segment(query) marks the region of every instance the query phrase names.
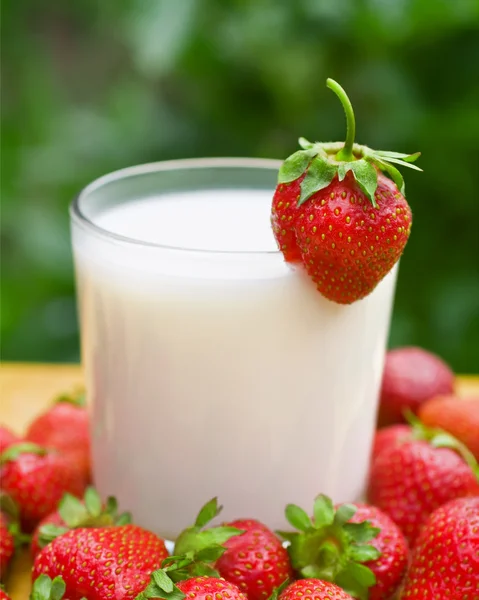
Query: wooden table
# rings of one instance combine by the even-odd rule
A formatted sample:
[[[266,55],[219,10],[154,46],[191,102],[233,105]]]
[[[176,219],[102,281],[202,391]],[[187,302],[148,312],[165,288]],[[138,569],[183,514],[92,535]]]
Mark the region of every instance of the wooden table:
[[[76,365],[14,364],[2,364],[0,368],[0,422],[12,428],[17,433],[21,434],[29,421],[48,407],[52,399],[60,393],[67,391],[82,383],[82,376],[80,367]],[[13,600],[28,600],[30,589],[30,574],[31,564],[27,551],[16,558],[7,583],[7,590]],[[479,377],[468,377],[459,377],[457,387],[460,395],[479,395]]]

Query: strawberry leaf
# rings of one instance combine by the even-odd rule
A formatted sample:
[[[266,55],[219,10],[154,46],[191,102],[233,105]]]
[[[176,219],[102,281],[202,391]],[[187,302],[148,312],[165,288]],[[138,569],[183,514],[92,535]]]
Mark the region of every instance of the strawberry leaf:
[[[421,420],[407,408],[403,413],[405,419],[412,427],[412,437],[416,440],[421,440],[429,442],[433,447],[440,448],[448,448],[457,452],[463,459],[473,472],[479,482],[479,466],[475,457],[465,444],[447,432],[439,428],[430,428],[423,424]]]
[[[479,481],[479,466],[474,456],[467,446],[445,431],[437,430],[434,434],[430,441],[431,445],[437,448],[447,448],[457,451],[473,472],[477,480]]]
[[[52,524],[46,524],[40,527],[38,540],[40,548],[43,548],[51,542],[58,537],[68,532],[70,528],[66,527],[57,526]]]
[[[316,153],[311,149],[306,150],[299,150],[285,160],[280,168],[278,176],[278,184],[292,182],[299,178],[306,170],[312,158]]]
[[[377,188],[378,180],[377,172],[373,165],[365,159],[362,159],[349,164],[351,164],[351,169],[359,186],[369,199],[375,209],[377,206],[375,199],[375,193]]]
[[[305,177],[301,183],[301,194],[297,205],[300,206],[310,198],[315,193],[329,186],[337,172],[337,166],[329,162],[327,158],[321,156],[317,156],[312,159]]]
[[[338,177],[339,181],[343,181],[348,171],[350,171],[352,168],[353,163],[351,162],[343,162],[338,165]]]
[[[218,578],[220,577],[219,572],[215,569],[209,565],[205,563],[197,563],[193,563],[189,573],[187,575],[186,579],[193,577],[200,577],[204,576]]]
[[[78,389],[71,393],[66,394],[62,394],[55,399],[54,403],[56,404],[63,403],[67,403],[77,407],[84,408],[86,405],[86,401],[85,394],[83,390]]]
[[[11,496],[4,492],[0,490],[0,511],[6,515],[11,519],[17,521],[19,518],[19,510],[17,505]]]
[[[382,151],[374,150],[372,154],[378,155],[378,156],[387,160],[396,159],[401,159],[406,162],[409,163],[415,162],[422,152],[418,152],[411,154],[407,154],[389,151]]]
[[[50,577],[46,574],[42,574],[34,581],[30,599],[33,600],[61,600],[63,597],[66,590],[66,585],[62,577],[57,577],[52,581]]]
[[[144,600],[152,598],[161,598],[164,600],[182,600],[187,596],[172,583],[173,586],[171,591],[167,591],[163,588],[161,582],[160,584],[156,583],[163,580],[157,578],[158,571],[156,571],[151,574],[151,582],[144,591],[137,596],[135,600]]]
[[[300,146],[302,149],[307,150],[314,148],[315,144],[311,142],[309,142],[306,138],[302,137],[301,136],[298,140],[298,142]]]
[[[382,169],[380,170],[386,171],[391,178],[394,182],[402,194],[405,195],[405,186],[403,177],[399,170],[395,168],[392,164],[381,159],[377,155],[373,155],[369,158]]]
[[[61,600],[66,590],[66,585],[64,581],[61,577],[57,577],[53,580],[50,595],[51,600]]]
[[[341,526],[351,519],[357,511],[357,508],[353,505],[348,504],[344,504],[339,506],[334,516],[334,524],[337,526]]]
[[[218,505],[218,501],[216,497],[206,503],[201,509],[196,519],[195,523],[195,527],[201,529],[217,516],[218,516],[221,511],[223,507]]]
[[[195,556],[196,560],[203,562],[210,562],[214,563],[223,555],[226,550],[227,549],[220,545],[213,545],[197,552]]]
[[[358,545],[350,547],[350,558],[357,562],[366,562],[376,560],[381,556],[381,552],[373,546],[367,545]]]
[[[117,526],[121,526],[125,525],[130,524],[133,522],[132,514],[129,512],[124,512],[119,515],[115,520],[115,525]]]
[[[85,492],[84,499],[86,508],[91,517],[97,517],[101,514],[102,510],[102,502],[100,497],[97,491],[93,487],[89,487]]]
[[[376,582],[376,578],[373,572],[369,568],[364,565],[357,563],[353,562],[348,565],[348,570],[351,574],[361,586],[368,587],[374,586]]]
[[[313,525],[310,518],[305,511],[301,508],[292,504],[286,505],[285,514],[287,519],[290,524],[297,529],[304,532],[313,527]]]
[[[276,533],[278,536],[286,541],[290,542],[299,534],[296,532],[291,532],[279,530],[277,530]]]
[[[44,456],[48,454],[48,450],[36,444],[29,442],[21,442],[11,446],[4,451],[0,456],[0,466],[8,462],[14,461],[23,454],[34,454],[38,456]]]
[[[345,530],[349,537],[357,543],[364,543],[369,541],[375,538],[380,533],[380,529],[372,527],[371,523],[369,521],[365,521],[360,523],[345,523],[343,526],[344,532]]]
[[[363,585],[357,578],[357,574],[349,568],[351,565],[348,566],[338,574],[335,580],[337,584],[342,588],[351,596],[360,600],[368,600],[369,596],[368,588],[371,586]]]
[[[68,493],[65,493],[60,502],[58,512],[63,520],[70,528],[74,528],[83,520],[88,517],[88,513],[87,508],[79,499]]]
[[[423,172],[423,169],[413,164],[407,162],[401,159],[392,158],[388,158],[386,162],[389,163],[395,163],[408,168],[421,172]]]
[[[164,571],[160,569],[152,573],[152,579],[155,584],[167,593],[172,592],[174,588],[174,584],[173,582]]]
[[[321,527],[333,524],[334,516],[334,507],[331,499],[323,494],[318,495],[314,502],[314,521],[316,527]]]
[[[268,599],[269,600],[278,600],[278,599],[281,594],[288,586],[290,582],[287,578],[284,582],[274,589],[271,595]]]

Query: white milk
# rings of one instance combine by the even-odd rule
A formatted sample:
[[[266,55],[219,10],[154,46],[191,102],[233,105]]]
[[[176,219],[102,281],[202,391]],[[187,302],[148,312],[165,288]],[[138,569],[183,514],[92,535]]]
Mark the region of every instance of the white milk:
[[[284,527],[283,511],[286,503],[295,502],[308,509],[319,492],[330,494],[336,502],[357,500],[364,490],[395,281],[395,269],[368,298],[347,307],[324,300],[304,273],[287,265],[276,248],[269,221],[272,191],[224,189],[145,198],[108,209],[94,218],[96,226],[142,242],[195,249],[199,251],[175,250],[109,239],[87,226],[74,223],[73,232],[81,316],[83,357],[89,393],[93,404],[93,439],[95,480],[102,494],[116,494],[123,507],[131,509],[137,522],[171,538],[192,521],[200,505],[215,495],[225,507],[222,518],[255,517],[275,528]]]

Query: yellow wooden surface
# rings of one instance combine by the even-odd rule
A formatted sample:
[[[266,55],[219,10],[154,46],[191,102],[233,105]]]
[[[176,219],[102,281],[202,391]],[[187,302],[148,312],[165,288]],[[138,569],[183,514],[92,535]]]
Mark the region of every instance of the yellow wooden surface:
[[[0,366],[0,423],[7,425],[19,434],[23,432],[27,424],[37,415],[46,409],[54,397],[79,385],[82,381],[81,368],[76,365],[4,364]],[[31,589],[30,582],[30,574],[31,564],[27,551],[16,558],[13,567],[7,580],[7,590],[13,600],[27,600]],[[458,377],[457,390],[462,395],[479,395],[479,377],[474,376]]]

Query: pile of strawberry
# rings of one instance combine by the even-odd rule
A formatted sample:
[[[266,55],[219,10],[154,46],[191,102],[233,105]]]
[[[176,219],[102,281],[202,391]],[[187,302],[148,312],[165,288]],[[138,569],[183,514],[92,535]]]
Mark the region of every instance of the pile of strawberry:
[[[221,512],[215,498],[202,508],[194,523],[178,536],[173,549],[154,533],[136,525],[130,513],[120,513],[115,498],[101,499],[90,483],[88,419],[81,395],[63,396],[47,412],[32,423],[23,440],[0,426],[1,517],[0,522],[0,573],[4,576],[16,547],[29,543],[34,561],[32,600],[107,600],[161,598],[168,600],[266,600],[270,597],[281,600],[388,600],[393,598],[431,600],[476,600],[479,596],[479,438],[479,398],[459,399],[454,395],[454,374],[440,358],[418,348],[402,348],[388,352],[383,379],[378,428],[374,442],[366,502],[335,505],[329,497],[319,493],[310,511],[288,504],[284,515],[291,528],[277,533],[251,517],[217,525],[210,524]],[[0,589],[0,599],[9,597]]]

